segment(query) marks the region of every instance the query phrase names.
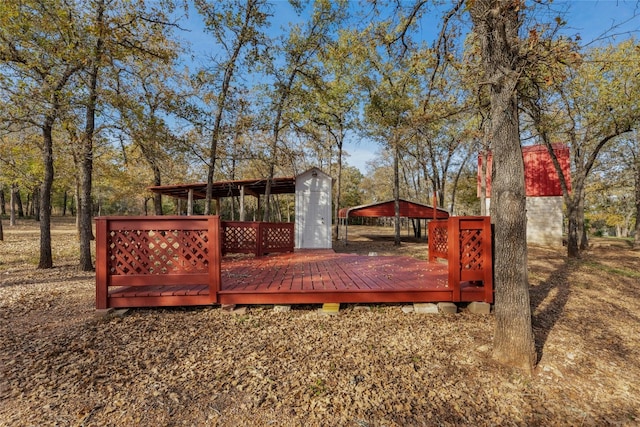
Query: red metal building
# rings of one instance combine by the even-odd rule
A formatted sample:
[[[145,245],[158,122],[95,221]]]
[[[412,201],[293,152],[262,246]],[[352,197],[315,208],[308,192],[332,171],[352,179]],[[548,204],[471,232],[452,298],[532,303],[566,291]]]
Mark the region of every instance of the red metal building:
[[[527,229],[527,242],[550,246],[558,246],[562,245],[564,229],[563,224],[563,195],[561,182],[547,147],[542,145],[522,147],[524,166],[526,198]],[[566,181],[567,189],[571,192],[570,151],[566,145],[556,144],[553,149]],[[490,153],[487,157],[487,193],[487,210],[489,210],[491,191],[492,157]],[[482,157],[478,158],[478,198],[481,194]]]
[[[530,146],[522,147],[525,172],[525,177],[526,197],[562,196],[562,190],[559,178],[548,150],[544,145],[534,145]],[[570,155],[569,149],[566,145],[560,144],[554,144],[553,148],[564,175],[567,182],[568,189],[571,190]],[[487,158],[487,197],[490,197],[491,193],[492,156],[490,152]],[[482,157],[478,156],[478,196],[480,198],[482,161]]]

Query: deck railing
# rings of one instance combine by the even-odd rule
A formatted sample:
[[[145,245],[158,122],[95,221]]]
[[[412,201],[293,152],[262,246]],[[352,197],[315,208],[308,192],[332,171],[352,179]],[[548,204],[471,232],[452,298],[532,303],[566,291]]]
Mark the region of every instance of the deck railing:
[[[222,253],[251,253],[257,256],[261,256],[267,253],[286,252],[293,252],[294,248],[294,223],[286,223],[251,222],[241,221],[224,221],[222,224]]]
[[[448,227],[448,220],[433,220],[428,223],[428,257],[429,262],[433,262],[439,258],[443,259],[447,259],[448,253],[447,237]]]
[[[158,216],[154,217],[100,217],[96,219],[96,309],[105,309],[114,305],[109,302],[109,287],[125,287],[158,286],[158,301],[147,300],[147,305],[165,305],[170,299],[163,294],[163,288],[179,285],[201,286],[209,292],[200,292],[196,295],[175,295],[172,305],[184,301],[190,304],[208,304],[215,303],[220,285],[220,258],[221,254],[220,235],[220,220],[218,216],[179,217],[175,216]],[[135,300],[135,290],[130,298]]]
[[[454,302],[461,301],[462,282],[482,284],[483,300],[487,302],[493,302],[493,270],[492,247],[492,229],[489,217],[482,217],[466,216],[464,217],[451,217],[446,220],[430,221],[429,226],[429,262],[433,261],[439,258],[447,259],[449,275],[448,284],[454,288],[453,297]]]
[[[293,227],[292,223],[269,223],[221,222],[219,216],[200,216],[182,217],[158,216],[154,217],[100,217],[96,219],[96,308],[198,305],[206,305],[218,302],[218,295],[221,290],[221,257],[224,242],[226,252],[245,252],[260,255],[271,252],[293,251]],[[434,221],[429,226],[429,258],[446,258],[448,265],[448,284],[453,302],[466,301],[493,302],[492,233],[489,217],[451,217],[445,221]]]

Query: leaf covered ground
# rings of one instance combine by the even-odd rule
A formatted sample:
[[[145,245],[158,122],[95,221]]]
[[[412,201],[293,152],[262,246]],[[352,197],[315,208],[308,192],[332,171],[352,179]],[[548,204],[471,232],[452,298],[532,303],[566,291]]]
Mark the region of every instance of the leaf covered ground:
[[[99,425],[171,425],[224,426],[247,425],[301,426],[557,425],[637,425],[640,421],[640,256],[620,240],[599,240],[581,260],[567,261],[562,250],[529,247],[529,276],[539,363],[532,378],[491,362],[493,315],[474,315],[463,310],[455,315],[404,314],[400,305],[359,306],[343,305],[338,316],[322,316],[315,306],[295,306],[290,312],[278,313],[269,306],[250,306],[244,314],[228,314],[218,307],[132,310],[121,316],[96,317],[94,306],[94,274],[77,271],[74,265],[77,242],[71,224],[55,224],[53,235],[56,269],[36,270],[39,233],[34,223],[24,222],[15,227],[5,226],[5,241],[0,243],[0,425],[15,426],[40,425],[80,426]],[[426,244],[408,238],[399,249],[393,248],[389,230],[351,229],[349,246],[335,245],[338,251],[426,256]]]

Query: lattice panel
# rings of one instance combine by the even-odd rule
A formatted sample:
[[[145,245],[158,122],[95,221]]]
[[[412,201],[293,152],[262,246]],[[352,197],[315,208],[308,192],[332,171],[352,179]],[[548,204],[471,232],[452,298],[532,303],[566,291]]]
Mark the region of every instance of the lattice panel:
[[[477,229],[469,229],[465,230],[460,230],[460,261],[462,270],[482,270],[483,266],[482,231]]]
[[[170,274],[189,272],[208,272],[208,259],[207,255],[208,241],[207,230],[113,230],[107,235],[109,268],[111,275]]]
[[[432,247],[436,253],[447,254],[448,248],[448,236],[447,229],[446,225],[443,227],[436,227],[432,229],[432,235],[429,236],[430,241]]]
[[[257,231],[256,227],[241,227],[236,226],[232,227],[224,227],[224,240],[223,247],[225,252],[245,251],[254,252],[256,247]]]
[[[291,248],[293,241],[293,230],[290,228],[282,228],[268,227],[264,229],[264,236],[263,241],[266,249],[270,249]]]

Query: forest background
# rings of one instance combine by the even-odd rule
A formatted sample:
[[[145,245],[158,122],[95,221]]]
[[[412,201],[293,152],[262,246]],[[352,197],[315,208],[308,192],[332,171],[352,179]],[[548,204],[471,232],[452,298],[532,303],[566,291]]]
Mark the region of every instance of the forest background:
[[[477,190],[477,157],[491,148],[488,136],[488,100],[478,59],[480,49],[464,2],[271,2],[264,0],[209,2],[92,0],[87,2],[49,0],[0,5],[0,208],[10,224],[23,215],[41,221],[40,267],[51,267],[50,215],[76,215],[79,223],[81,268],[91,269],[91,218],[96,215],[177,213],[175,202],[144,190],[151,185],[295,175],[317,165],[336,179],[335,209],[399,197],[429,203],[435,192],[439,204],[455,214],[481,214]],[[602,2],[616,19],[599,19],[597,28],[571,21],[588,2],[524,2],[520,25],[521,53],[531,57],[519,90],[522,145],[568,143],[572,156],[572,190],[565,189],[565,204],[575,212],[583,248],[586,244],[587,232],[628,236],[636,229],[640,200],[640,144],[637,133],[640,50],[635,35],[638,29],[637,2]],[[280,221],[292,211],[293,198],[274,196],[261,210],[249,205],[249,216]],[[354,154],[364,150],[373,155],[364,170],[350,164],[349,149]],[[234,219],[234,204],[228,199],[219,214]],[[211,202],[201,201],[196,211],[210,214]]]

